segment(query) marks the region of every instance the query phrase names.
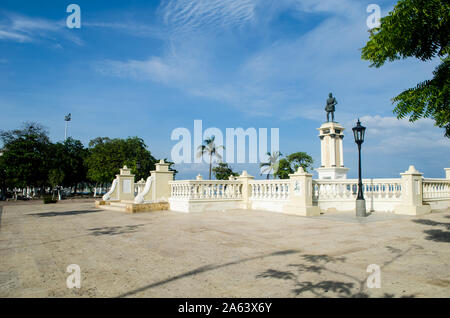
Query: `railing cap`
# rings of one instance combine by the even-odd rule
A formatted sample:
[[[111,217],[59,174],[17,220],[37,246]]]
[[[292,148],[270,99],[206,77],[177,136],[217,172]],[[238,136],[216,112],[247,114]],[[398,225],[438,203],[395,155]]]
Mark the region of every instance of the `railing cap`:
[[[419,172],[415,167],[414,165],[410,165],[408,170],[403,173],[399,174],[402,175],[423,175],[423,173]]]

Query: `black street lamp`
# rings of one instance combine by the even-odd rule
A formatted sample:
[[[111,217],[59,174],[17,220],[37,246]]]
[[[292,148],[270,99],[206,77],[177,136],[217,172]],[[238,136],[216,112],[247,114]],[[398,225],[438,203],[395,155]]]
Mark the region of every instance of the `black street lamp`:
[[[136,174],[138,174],[141,167],[141,164],[139,158],[136,163]]]
[[[358,146],[359,158],[359,167],[358,172],[359,176],[358,185],[358,193],[356,203],[356,216],[366,216],[366,207],[364,198],[363,193],[363,187],[361,175],[361,146],[364,141],[364,137],[366,128],[362,126],[358,118],[357,125],[353,128],[352,128],[354,135],[355,142]]]

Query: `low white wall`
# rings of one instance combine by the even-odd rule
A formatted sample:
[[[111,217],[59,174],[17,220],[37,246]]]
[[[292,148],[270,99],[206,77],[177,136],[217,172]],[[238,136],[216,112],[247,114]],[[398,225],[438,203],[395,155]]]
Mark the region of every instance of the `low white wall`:
[[[250,199],[250,209],[253,210],[261,210],[275,212],[283,212],[284,207],[290,202],[286,200],[256,200]]]
[[[341,201],[333,200],[328,201],[324,201],[314,202],[315,205],[318,205],[321,210],[325,212],[329,210],[330,211],[350,211],[355,209],[356,200]],[[369,211],[390,212],[394,212],[396,206],[401,204],[401,201],[395,202],[397,201],[390,201],[372,200],[365,198],[366,202],[366,210]]]
[[[426,200],[422,201],[426,204],[429,204],[432,210],[439,210],[446,209],[450,208],[450,199],[448,200]]]
[[[193,212],[218,211],[228,210],[233,209],[240,209],[245,208],[243,200],[198,200],[174,199],[170,198],[169,200],[170,210],[172,211],[188,213]]]

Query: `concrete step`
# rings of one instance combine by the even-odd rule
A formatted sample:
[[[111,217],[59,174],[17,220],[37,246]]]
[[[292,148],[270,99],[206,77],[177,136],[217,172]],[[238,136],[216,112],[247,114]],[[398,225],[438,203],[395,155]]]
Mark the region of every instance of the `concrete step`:
[[[103,205],[99,207],[100,209],[105,210],[115,211],[126,212],[126,210],[125,206],[111,205]]]

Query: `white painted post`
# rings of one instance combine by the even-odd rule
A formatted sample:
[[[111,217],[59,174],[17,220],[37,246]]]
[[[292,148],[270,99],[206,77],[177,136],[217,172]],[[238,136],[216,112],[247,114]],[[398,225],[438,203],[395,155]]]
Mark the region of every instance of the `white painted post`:
[[[169,184],[170,181],[173,181],[173,177],[174,171],[169,171],[169,165],[171,164],[165,162],[164,159],[161,159],[160,162],[155,165],[156,169],[153,171],[151,171],[151,175],[153,178],[154,185],[152,185],[152,202],[163,202],[161,201],[167,202],[170,197],[171,193],[171,188]]]
[[[242,208],[245,209],[251,209],[250,202],[251,190],[251,186],[249,183],[249,181],[254,179],[254,176],[249,175],[245,169],[240,176],[236,179],[242,182],[242,194],[243,204]]]
[[[123,201],[133,201],[134,199],[134,176],[135,175],[131,174],[131,169],[129,169],[125,166],[121,169],[120,170],[120,174],[116,175],[116,176],[118,180],[117,188],[118,194],[118,200]]]
[[[446,176],[446,179],[450,179],[450,168],[444,168]]]
[[[396,207],[395,210],[395,214],[414,215],[421,215],[426,214],[431,212],[431,207],[428,205],[423,205],[423,197],[422,176],[423,174],[416,170],[414,166],[410,165],[408,170],[401,174],[402,184],[402,204]]]
[[[320,215],[320,210],[318,206],[313,206],[312,199],[312,175],[305,172],[300,165],[296,173],[289,175],[290,179],[289,190],[289,195],[290,201],[288,205],[284,207],[284,212],[290,214],[305,216],[315,216]]]

